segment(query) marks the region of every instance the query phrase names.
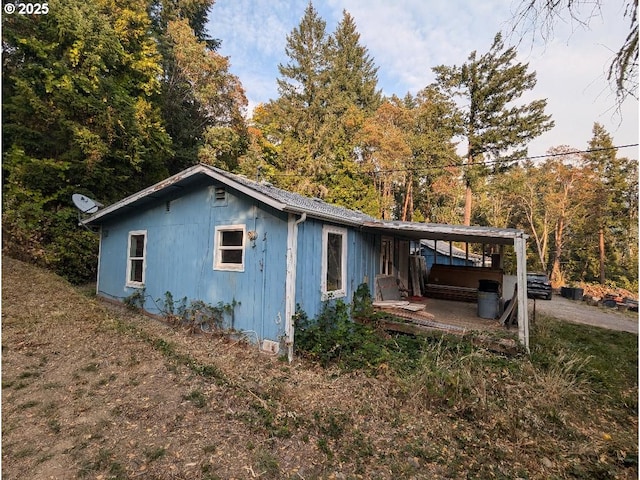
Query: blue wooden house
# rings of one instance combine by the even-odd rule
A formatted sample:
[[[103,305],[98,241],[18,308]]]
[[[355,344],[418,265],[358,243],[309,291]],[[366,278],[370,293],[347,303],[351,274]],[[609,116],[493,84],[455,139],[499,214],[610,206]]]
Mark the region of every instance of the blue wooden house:
[[[454,232],[447,226],[406,222],[384,222],[359,212],[329,204],[321,200],[302,196],[200,163],[99,211],[80,222],[88,226],[99,227],[100,243],[97,285],[97,295],[122,302],[136,292],[144,291],[144,309],[151,313],[161,313],[162,307],[158,302],[169,291],[174,299],[186,298],[212,304],[237,302],[229,327],[243,332],[259,341],[263,348],[276,352],[284,346],[291,356],[294,337],[293,319],[298,304],[311,319],[318,314],[327,300],[341,298],[350,303],[358,285],[367,284],[375,297],[375,277],[380,274],[408,278],[409,241],[434,237],[457,241],[468,235],[494,238],[505,243],[514,242],[514,233],[468,226]]]

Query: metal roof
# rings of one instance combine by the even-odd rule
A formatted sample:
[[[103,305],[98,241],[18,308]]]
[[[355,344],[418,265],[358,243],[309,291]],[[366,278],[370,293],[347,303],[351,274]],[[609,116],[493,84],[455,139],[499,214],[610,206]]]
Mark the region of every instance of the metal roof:
[[[80,222],[86,225],[99,224],[112,217],[133,209],[137,209],[150,202],[162,198],[208,177],[219,183],[243,193],[280,211],[298,214],[306,214],[310,217],[334,222],[345,225],[358,226],[369,220],[374,222],[375,218],[360,212],[327,203],[320,199],[307,197],[278,188],[268,183],[253,181],[241,176],[208,165],[198,164],[119,201],[103,209]]]
[[[371,222],[365,222],[362,226],[390,235],[400,235],[410,239],[418,240],[422,239],[447,240],[471,243],[502,244],[512,245],[516,238],[528,238],[524,232],[518,229],[490,227],[441,224],[378,220]]]
[[[318,198],[311,198],[275,187],[268,183],[252,181],[244,177],[211,167],[207,167],[215,170],[218,174],[223,176],[231,181],[248,189],[261,194],[278,202],[284,206],[281,210],[293,213],[306,213],[308,216],[323,219],[334,221],[340,223],[352,225],[360,225],[364,222],[369,221],[375,221],[375,218],[361,212],[328,203]],[[252,193],[244,192],[250,195]]]
[[[528,238],[521,230],[486,227],[379,220],[361,212],[330,204],[318,198],[311,198],[284,190],[267,183],[253,181],[241,176],[204,164],[198,164],[153,185],[100,210],[80,222],[86,225],[99,224],[110,218],[141,207],[150,202],[165,198],[175,192],[208,178],[264,203],[280,211],[297,214],[305,214],[309,217],[389,235],[398,235],[411,239],[449,240],[476,243],[512,244],[516,237]]]

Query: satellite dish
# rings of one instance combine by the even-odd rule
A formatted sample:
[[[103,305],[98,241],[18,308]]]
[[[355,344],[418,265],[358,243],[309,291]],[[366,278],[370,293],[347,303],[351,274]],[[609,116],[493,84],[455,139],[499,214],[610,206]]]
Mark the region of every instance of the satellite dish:
[[[72,200],[74,204],[82,213],[87,214],[92,214],[98,211],[99,207],[102,205],[88,197],[78,193],[72,195]]]

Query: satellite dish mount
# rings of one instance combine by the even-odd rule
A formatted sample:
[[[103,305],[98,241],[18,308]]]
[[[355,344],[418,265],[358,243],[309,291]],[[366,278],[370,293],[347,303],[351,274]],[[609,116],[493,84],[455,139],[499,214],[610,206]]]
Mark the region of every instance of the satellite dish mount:
[[[72,200],[74,204],[79,211],[84,214],[92,214],[98,211],[98,210],[101,205],[90,198],[81,194],[76,193],[72,195]]]
[[[103,205],[82,194],[76,193],[72,195],[72,200],[74,204],[79,211],[78,216],[80,221],[83,215],[90,215],[96,213]]]

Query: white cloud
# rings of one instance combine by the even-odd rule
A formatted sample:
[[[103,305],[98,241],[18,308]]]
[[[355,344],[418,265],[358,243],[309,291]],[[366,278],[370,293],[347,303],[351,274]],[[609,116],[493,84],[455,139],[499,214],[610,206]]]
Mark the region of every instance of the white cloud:
[[[508,31],[512,26],[513,12],[521,1],[487,0],[478,3],[465,0],[395,0],[316,0],[312,4],[327,23],[327,33],[332,33],[344,10],[348,11],[355,20],[361,41],[378,67],[379,86],[385,95],[415,93],[433,81],[432,67],[439,65],[461,65],[474,50],[481,54],[488,50],[496,33],[501,30]],[[539,35],[526,37],[518,47],[519,60],[530,63],[530,68],[538,73],[538,86],[527,98],[548,98],[548,108],[557,123],[555,129],[531,144],[529,151],[536,156],[559,144],[568,144],[579,148],[586,147],[594,121],[602,123],[612,135],[615,143],[638,143],[638,102],[628,101],[623,110],[623,122],[610,111],[613,100],[606,78],[606,67],[628,31],[628,20],[622,18],[621,6],[607,4],[601,17],[592,18],[589,31],[571,22],[557,24],[551,40],[543,45]],[[277,97],[278,64],[289,61],[285,54],[286,37],[299,24],[309,0],[217,0],[213,8],[209,24],[211,36],[222,39],[221,53],[230,57],[231,69],[242,81],[251,105]],[[516,34],[506,38],[516,42],[520,38]],[[637,159],[637,153],[623,152]]]

